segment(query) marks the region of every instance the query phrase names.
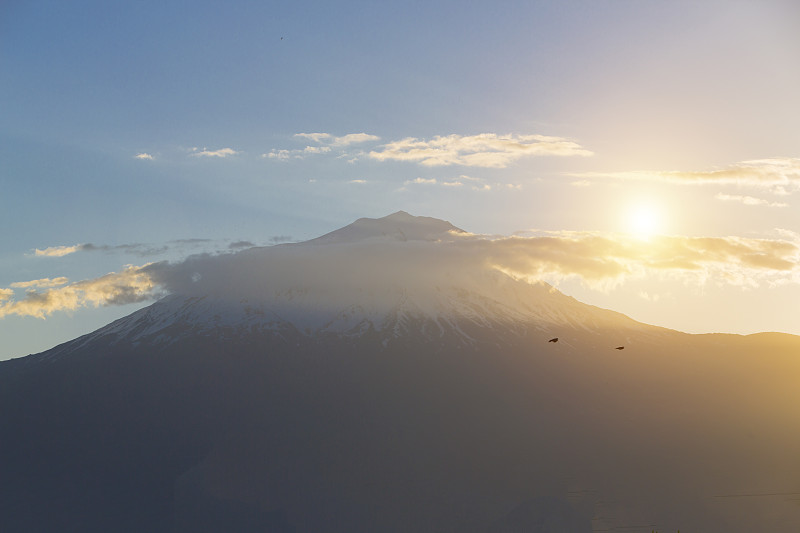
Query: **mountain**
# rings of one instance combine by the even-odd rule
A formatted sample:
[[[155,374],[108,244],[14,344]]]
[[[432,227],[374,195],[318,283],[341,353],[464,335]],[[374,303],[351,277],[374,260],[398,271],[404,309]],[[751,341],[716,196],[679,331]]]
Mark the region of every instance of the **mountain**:
[[[449,222],[430,217],[416,216],[411,215],[404,211],[399,211],[388,216],[378,219],[361,218],[349,225],[306,242],[316,244],[325,244],[351,242],[380,239],[406,241],[411,240],[436,241],[447,238],[449,233],[460,234],[466,234],[464,230],[456,227]]]
[[[483,532],[696,531],[795,531],[800,523],[796,376],[800,375],[800,337],[782,334],[692,335],[639,323],[619,313],[583,304],[545,284],[517,280],[469,254],[472,236],[447,222],[400,212],[381,219],[364,219],[308,242],[191,258],[169,272],[170,296],[98,330],[39,354],[0,363],[0,530],[9,531]]]

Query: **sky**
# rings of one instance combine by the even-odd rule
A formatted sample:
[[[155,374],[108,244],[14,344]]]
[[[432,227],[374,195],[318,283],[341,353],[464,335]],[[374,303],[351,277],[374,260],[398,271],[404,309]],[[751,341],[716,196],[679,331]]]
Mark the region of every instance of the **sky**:
[[[93,330],[152,302],[163,290],[148,264],[180,265],[193,254],[226,254],[252,247],[311,239],[363,217],[382,217],[399,210],[446,220],[489,243],[517,252],[500,266],[517,276],[545,280],[578,300],[625,313],[640,321],[694,333],[778,331],[800,334],[800,104],[796,95],[800,80],[800,5],[794,2],[681,1],[449,2],[59,2],[10,0],[0,6],[0,360],[39,352]]]

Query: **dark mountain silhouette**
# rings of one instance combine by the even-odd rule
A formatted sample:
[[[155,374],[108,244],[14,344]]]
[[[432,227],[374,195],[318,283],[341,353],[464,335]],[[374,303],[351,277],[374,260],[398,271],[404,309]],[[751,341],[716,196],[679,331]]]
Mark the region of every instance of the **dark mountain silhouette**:
[[[187,272],[201,281],[101,329],[47,351],[0,364],[0,530],[11,532],[412,532],[585,532],[623,527],[628,531],[792,531],[800,522],[796,375],[800,375],[800,337],[773,333],[753,335],[691,335],[639,323],[623,315],[583,304],[544,284],[530,285],[497,272],[459,270],[427,246],[464,237],[447,222],[400,213],[378,220],[363,219],[320,240],[189,261]],[[629,348],[610,358],[603,354],[620,339]],[[557,356],[545,344],[555,333],[560,339]]]

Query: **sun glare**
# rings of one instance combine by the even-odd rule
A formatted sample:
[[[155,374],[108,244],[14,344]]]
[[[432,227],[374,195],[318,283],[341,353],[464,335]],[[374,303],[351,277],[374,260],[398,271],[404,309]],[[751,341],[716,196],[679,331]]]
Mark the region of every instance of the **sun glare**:
[[[651,205],[637,205],[629,211],[627,222],[628,231],[640,237],[648,237],[659,231],[661,222],[658,210]]]

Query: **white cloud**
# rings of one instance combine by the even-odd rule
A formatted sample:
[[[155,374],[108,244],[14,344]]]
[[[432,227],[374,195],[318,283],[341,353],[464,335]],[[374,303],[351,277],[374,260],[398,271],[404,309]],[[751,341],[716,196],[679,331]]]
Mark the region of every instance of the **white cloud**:
[[[154,159],[152,155],[144,152],[138,154],[134,156],[136,159],[147,160],[152,160]]]
[[[535,135],[522,135],[485,133],[471,136],[452,135],[435,137],[429,140],[410,137],[382,145],[381,149],[369,152],[369,157],[382,161],[392,160],[416,162],[425,166],[439,166],[456,165],[497,168],[505,168],[511,163],[523,157],[551,155],[562,156],[587,156],[593,154],[574,142],[564,138]]]
[[[722,193],[718,193],[715,198],[722,201],[729,201],[738,202],[747,205],[759,206],[778,207],[787,207],[788,204],[781,202],[771,202],[767,200],[743,195],[731,195]]]
[[[349,180],[348,183],[353,184],[366,184],[367,182],[367,180],[361,179],[352,179],[354,180]]]
[[[317,154],[330,152],[331,148],[327,146],[318,147],[316,146],[306,146],[303,150],[304,153],[309,154]]]
[[[368,134],[361,132],[363,133],[357,133],[349,134],[339,137],[334,137],[331,142],[331,145],[337,147],[341,147],[368,142],[381,140],[380,137]]]
[[[281,160],[285,161],[290,158],[291,154],[289,150],[277,150],[273,149],[270,153],[262,154],[262,157]]]
[[[294,135],[294,137],[307,139],[315,142],[320,143],[329,139],[332,137],[329,133],[299,133]]]
[[[577,187],[587,187],[591,186],[591,182],[588,180],[578,180],[571,182],[571,185]]]
[[[224,158],[241,153],[241,152],[234,150],[230,148],[224,148],[216,150],[209,150],[204,147],[202,151],[197,148],[192,148],[192,152],[191,155],[197,157],[211,157]]]

